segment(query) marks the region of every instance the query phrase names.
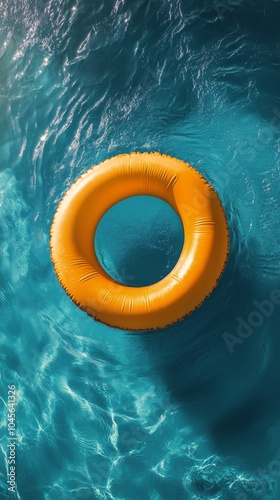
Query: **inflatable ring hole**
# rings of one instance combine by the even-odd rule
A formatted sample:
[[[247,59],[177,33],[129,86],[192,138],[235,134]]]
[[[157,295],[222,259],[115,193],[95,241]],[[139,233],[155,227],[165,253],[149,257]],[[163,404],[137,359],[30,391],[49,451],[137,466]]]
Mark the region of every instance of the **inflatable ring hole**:
[[[99,262],[106,272],[116,281],[126,286],[137,287],[152,285],[167,276],[174,267],[180,256],[184,241],[184,231],[180,217],[168,203],[159,198],[152,196],[133,196],[119,202],[111,207],[102,218],[97,227],[93,244]]]

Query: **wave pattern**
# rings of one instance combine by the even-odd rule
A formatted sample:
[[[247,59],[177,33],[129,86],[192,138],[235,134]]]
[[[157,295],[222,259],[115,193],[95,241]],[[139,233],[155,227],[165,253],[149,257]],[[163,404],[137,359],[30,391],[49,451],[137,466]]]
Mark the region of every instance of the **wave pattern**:
[[[280,238],[279,219],[280,171],[279,20],[280,1],[239,0],[226,3],[200,1],[106,0],[58,0],[12,0],[0,3],[0,160],[1,252],[0,256],[1,360],[1,399],[0,486],[1,498],[7,498],[7,387],[14,383],[17,389],[17,478],[18,498],[23,500],[82,499],[203,499],[241,500],[280,499],[279,411],[279,296]],[[226,208],[231,234],[231,249],[228,264],[217,289],[193,315],[171,328],[151,334],[127,334],[94,322],[74,305],[59,286],[50,263],[48,243],[51,220],[62,194],[84,170],[108,157],[130,151],[159,151],[188,161],[212,182]],[[157,227],[156,239],[169,249],[171,237],[151,214],[151,227]],[[121,276],[124,268],[111,270]]]

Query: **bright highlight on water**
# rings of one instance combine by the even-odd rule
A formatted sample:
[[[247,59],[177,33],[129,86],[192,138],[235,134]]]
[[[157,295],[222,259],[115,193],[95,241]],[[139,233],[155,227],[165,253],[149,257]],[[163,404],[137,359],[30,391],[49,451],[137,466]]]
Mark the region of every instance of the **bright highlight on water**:
[[[232,0],[222,5],[202,0],[123,1],[105,0],[12,0],[0,2],[0,271],[1,365],[0,498],[6,498],[15,478],[17,495],[20,500],[146,500],[280,500],[279,416],[280,412],[279,324],[280,320],[279,290],[280,250],[279,202],[280,196],[280,113],[279,32],[280,2],[272,0]],[[59,202],[76,180],[93,165],[132,151],[143,153],[157,151],[190,164],[214,188],[224,210],[229,228],[230,252],[217,287],[192,314],[166,328],[149,331],[124,331],[95,320],[77,307],[60,286],[50,258],[50,229]],[[176,266],[184,244],[184,228],[176,211],[157,197],[137,195],[114,205],[101,219],[91,245],[107,275],[126,287],[140,289],[164,280]],[[13,390],[15,401],[9,404],[9,390]],[[198,197],[198,212],[204,200]]]

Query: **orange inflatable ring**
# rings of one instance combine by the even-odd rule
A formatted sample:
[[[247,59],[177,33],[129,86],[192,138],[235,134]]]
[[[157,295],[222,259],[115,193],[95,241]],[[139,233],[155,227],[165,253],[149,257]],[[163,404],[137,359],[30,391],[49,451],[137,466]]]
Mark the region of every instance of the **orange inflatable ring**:
[[[82,309],[97,320],[113,327],[128,330],[146,330],[166,327],[188,315],[202,303],[216,285],[225,265],[229,244],[228,229],[224,211],[218,196],[211,186],[198,172],[185,162],[159,153],[131,153],[117,156],[107,160],[87,171],[72,185],[61,202],[54,217],[51,229],[51,256],[59,281],[73,301]],[[171,272],[163,279],[155,284],[136,288],[123,285],[117,282],[107,274],[98,261],[94,248],[93,240],[98,223],[108,209],[123,199],[138,195],[149,195],[158,197],[169,203],[181,218],[185,235],[182,252],[177,263]]]

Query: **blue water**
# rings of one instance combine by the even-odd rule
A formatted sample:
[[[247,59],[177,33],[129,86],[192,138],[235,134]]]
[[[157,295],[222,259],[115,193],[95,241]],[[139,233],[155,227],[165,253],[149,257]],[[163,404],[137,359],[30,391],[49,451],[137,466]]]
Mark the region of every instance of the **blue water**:
[[[122,284],[135,287],[151,285],[163,279],[174,267],[180,256],[184,241],[184,232],[181,220],[169,204],[158,198],[151,196],[134,196],[121,201],[109,209],[98,224],[93,243],[100,263],[111,277]]]
[[[1,250],[0,254],[1,366],[0,499],[8,498],[8,426],[7,417],[8,385],[16,385],[16,471],[17,493],[9,497],[27,500],[79,499],[154,500],[192,499],[253,500],[280,499],[280,425],[279,306],[280,233],[279,216],[280,182],[280,69],[279,0],[234,0],[224,3],[195,0],[138,0],[94,0],[3,0],[0,5],[0,159]],[[192,316],[164,331],[127,333],[95,322],[73,304],[56,279],[48,249],[50,223],[63,193],[84,170],[112,155],[134,151],[159,151],[188,161],[213,184],[225,208],[231,232],[231,247],[228,264],[216,290]],[[146,204],[143,244],[137,247],[134,236],[125,244],[125,261],[120,254],[121,236],[112,247],[104,241],[105,266],[122,280],[136,275],[148,247],[156,250],[147,254],[147,268],[136,278],[151,279],[156,272],[166,273],[171,262],[162,252],[162,248],[176,256],[181,237],[168,214],[160,215]],[[107,222],[108,237],[118,223],[118,218]],[[124,235],[128,223],[121,214]],[[137,219],[129,229],[137,234]]]

